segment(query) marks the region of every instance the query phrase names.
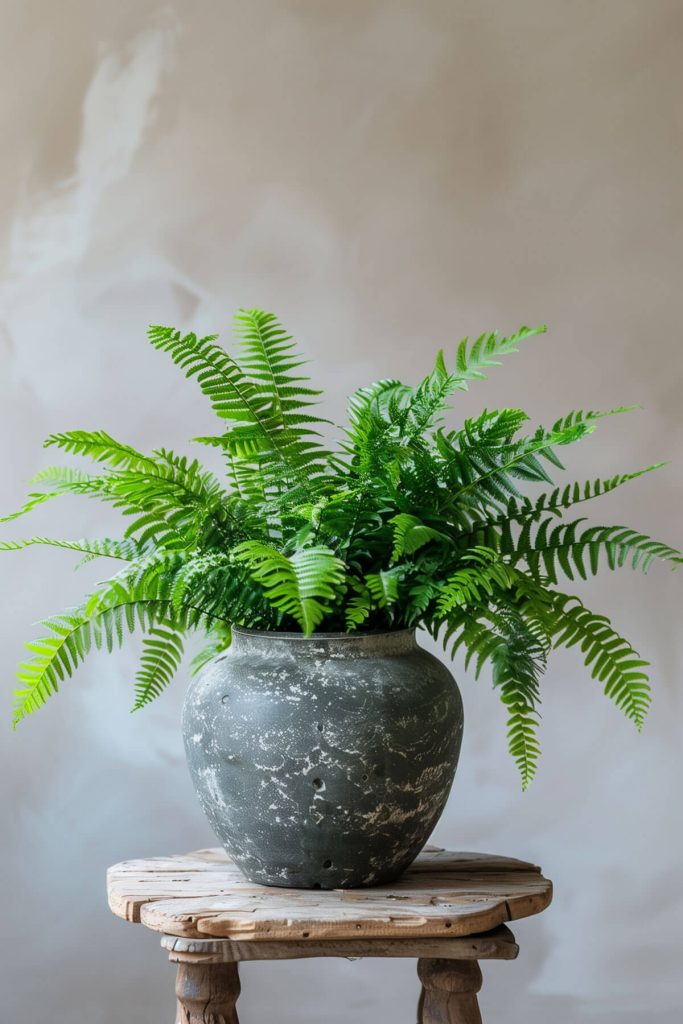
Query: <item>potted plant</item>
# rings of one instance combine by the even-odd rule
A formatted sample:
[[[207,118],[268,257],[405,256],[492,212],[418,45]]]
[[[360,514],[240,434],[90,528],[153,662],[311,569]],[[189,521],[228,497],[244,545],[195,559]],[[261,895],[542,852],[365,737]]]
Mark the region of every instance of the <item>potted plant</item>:
[[[627,527],[590,525],[573,514],[574,507],[624,484],[640,472],[557,488],[552,481],[561,448],[593,432],[602,416],[622,412],[571,412],[551,426],[524,433],[527,415],[517,407],[484,412],[453,430],[441,420],[449,399],[543,328],[522,328],[509,338],[493,333],[459,344],[453,365],[440,351],[432,370],[415,388],[389,379],[359,389],[350,400],[348,425],[332,448],[323,443],[329,424],[314,414],[316,398],[291,338],[273,315],[253,308],[236,314],[239,363],[215,341],[161,326],[149,329],[150,342],[199,383],[225,429],[196,441],[219,449],[225,461],[226,484],[196,462],[162,448],[146,455],[100,431],[71,431],[50,436],[45,445],[95,460],[97,472],[50,466],[34,478],[38,487],[9,521],[64,493],[82,494],[113,504],[128,520],[122,539],[60,540],[41,537],[0,543],[5,551],[47,543],[118,563],[119,569],[77,608],[44,621],[45,637],[29,644],[30,659],[19,668],[14,724],[38,709],[95,646],[112,650],[129,630],[142,629],[145,647],[135,686],[135,709],[161,694],[180,665],[187,636],[197,631],[206,637],[184,705],[183,729],[188,761],[200,800],[217,834],[250,880],[268,884],[319,887],[370,885],[398,876],[422,847],[442,810],[456,770],[463,721],[461,698],[449,670],[416,644],[415,629],[423,628],[452,654],[463,647],[477,675],[486,665],[508,713],[508,744],[526,788],[534,775],[539,754],[536,730],[541,678],[552,648],[576,645],[605,692],[640,729],[650,702],[646,663],[608,621],[563,589],[561,579],[585,579],[604,567],[646,569],[654,558],[679,563],[679,552]],[[528,483],[542,489],[531,497],[519,492]]]

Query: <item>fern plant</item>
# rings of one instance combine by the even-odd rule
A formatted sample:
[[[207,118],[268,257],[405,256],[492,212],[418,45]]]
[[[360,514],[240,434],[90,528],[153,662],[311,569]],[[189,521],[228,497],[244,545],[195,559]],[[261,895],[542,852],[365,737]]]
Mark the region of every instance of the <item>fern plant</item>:
[[[604,567],[646,570],[654,559],[680,563],[679,551],[624,526],[588,525],[573,507],[606,493],[657,467],[558,488],[552,474],[562,469],[559,450],[593,432],[603,416],[623,412],[572,411],[547,428],[528,431],[526,413],[516,408],[487,411],[452,430],[442,419],[450,400],[544,328],[523,328],[508,338],[495,332],[458,345],[452,362],[439,351],[432,371],[414,387],[389,379],[359,389],[349,400],[349,422],[334,445],[323,442],[330,425],[315,414],[319,392],[311,387],[292,339],[273,314],[253,309],[236,314],[237,359],[211,337],[201,338],[167,327],[151,327],[148,340],[199,385],[222,424],[215,435],[194,439],[221,451],[226,475],[222,481],[195,461],[162,448],[145,454],[101,431],[75,430],[50,436],[44,444],[95,463],[90,473],[59,465],[41,471],[23,508],[1,520],[6,523],[59,496],[77,493],[111,503],[122,512],[126,526],[120,539],[62,540],[45,537],[0,541],[4,551],[45,543],[77,552],[83,561],[109,559],[118,570],[78,607],[43,621],[43,636],[27,645],[30,656],[19,668],[13,723],[36,711],[84,659],[93,645],[111,650],[135,629],[143,632],[143,655],[135,686],[135,709],[161,694],[180,665],[187,635],[199,631],[206,642],[193,667],[200,667],[229,645],[233,624],[265,630],[348,632],[424,628],[453,654],[462,647],[477,676],[486,666],[508,712],[508,744],[526,788],[537,769],[540,681],[552,648],[576,646],[604,691],[640,730],[650,701],[646,662],[606,619],[563,590],[561,580],[585,579]]]

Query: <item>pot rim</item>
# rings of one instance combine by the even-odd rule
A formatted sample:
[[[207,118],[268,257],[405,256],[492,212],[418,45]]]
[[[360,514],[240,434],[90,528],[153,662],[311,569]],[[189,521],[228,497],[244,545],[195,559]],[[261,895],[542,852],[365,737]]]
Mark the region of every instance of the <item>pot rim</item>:
[[[253,629],[248,627],[232,625],[232,633],[240,635],[254,637],[270,637],[276,639],[306,641],[326,640],[345,641],[358,640],[366,638],[397,637],[403,635],[414,636],[416,627],[403,627],[399,629],[391,630],[359,631],[349,632],[314,632],[307,636],[302,632]]]

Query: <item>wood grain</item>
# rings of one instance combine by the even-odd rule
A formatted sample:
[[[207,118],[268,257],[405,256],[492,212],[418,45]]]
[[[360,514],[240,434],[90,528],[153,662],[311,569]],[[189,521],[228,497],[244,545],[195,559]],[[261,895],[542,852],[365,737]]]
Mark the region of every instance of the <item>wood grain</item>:
[[[108,871],[108,900],[113,912],[124,919],[143,923],[146,927],[173,936],[226,938],[237,942],[361,940],[365,939],[452,938],[490,931],[507,921],[538,913],[550,904],[553,888],[536,865],[496,855],[425,850],[396,884],[365,889],[322,891],[265,887],[248,883],[222,849],[210,849],[184,855],[123,862]]]
[[[456,961],[436,959],[419,959],[418,964],[418,974],[423,986],[422,992],[418,1005],[418,1024],[483,1024],[478,1004],[477,994],[481,987],[482,979],[481,971],[476,961]]]
[[[214,964],[178,964],[176,979],[177,1013],[176,1024],[239,1024],[235,1005],[240,993],[240,985],[237,963]]]
[[[494,959],[511,960],[517,957],[519,949],[511,932],[506,926],[501,926],[493,931],[478,935],[445,939],[352,939],[317,941],[313,940],[263,941],[236,941],[225,939],[201,939],[164,935],[161,940],[162,948],[166,949],[172,962],[218,963],[263,960],[278,960],[323,957],[363,958],[372,957],[439,958],[465,960]]]

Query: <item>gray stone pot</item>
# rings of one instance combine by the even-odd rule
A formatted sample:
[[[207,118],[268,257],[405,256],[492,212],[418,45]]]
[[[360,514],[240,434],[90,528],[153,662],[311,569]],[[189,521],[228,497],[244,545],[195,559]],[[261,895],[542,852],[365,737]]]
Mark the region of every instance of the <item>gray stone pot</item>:
[[[249,880],[266,885],[318,888],[358,887],[388,882],[400,876],[424,845],[441,814],[451,787],[459,754],[463,724],[462,700],[453,676],[440,661],[419,647],[411,630],[372,634],[295,634],[235,629],[231,650],[206,666],[195,678],[188,691],[183,711],[183,734],[190,771],[203,808],[216,834]]]

